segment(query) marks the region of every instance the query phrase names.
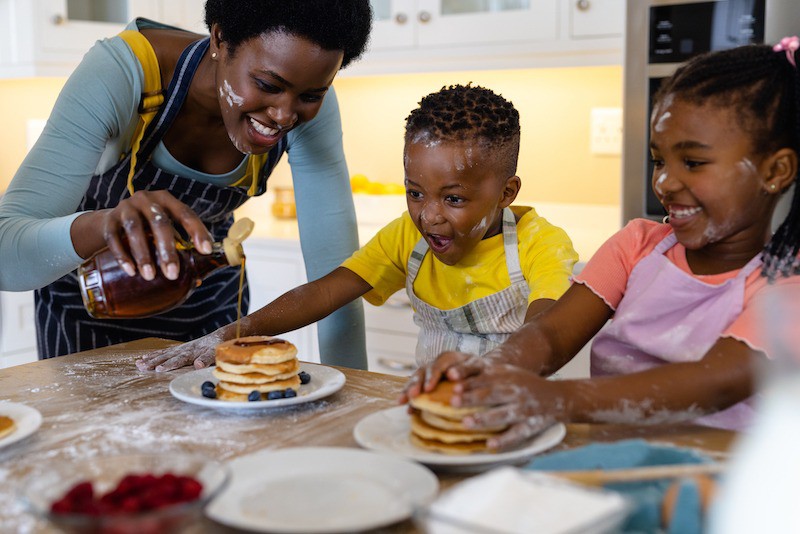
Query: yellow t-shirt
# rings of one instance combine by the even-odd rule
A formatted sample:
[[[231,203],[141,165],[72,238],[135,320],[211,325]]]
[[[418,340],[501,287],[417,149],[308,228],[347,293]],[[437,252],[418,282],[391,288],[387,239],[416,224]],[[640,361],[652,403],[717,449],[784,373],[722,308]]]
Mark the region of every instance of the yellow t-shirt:
[[[413,286],[416,296],[434,307],[447,310],[459,307],[509,287],[511,283],[506,264],[502,233],[482,241],[458,264],[449,266],[437,260],[431,252],[426,253]],[[531,289],[528,302],[543,298],[558,299],[568,288],[573,265],[579,259],[567,234],[538,215],[532,207],[512,206],[517,219],[518,248],[522,272]],[[390,295],[405,287],[408,258],[421,237],[407,212],[382,229],[366,244],[342,264],[369,283],[374,288],[363,296],[371,304],[382,305]]]

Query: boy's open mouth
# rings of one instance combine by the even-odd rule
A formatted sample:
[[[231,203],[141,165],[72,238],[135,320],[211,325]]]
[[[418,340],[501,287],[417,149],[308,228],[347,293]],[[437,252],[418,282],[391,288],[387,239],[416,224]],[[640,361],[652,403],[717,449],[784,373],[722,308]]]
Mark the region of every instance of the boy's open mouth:
[[[427,234],[427,240],[431,249],[436,253],[443,252],[449,247],[453,240],[451,238],[435,234]]]

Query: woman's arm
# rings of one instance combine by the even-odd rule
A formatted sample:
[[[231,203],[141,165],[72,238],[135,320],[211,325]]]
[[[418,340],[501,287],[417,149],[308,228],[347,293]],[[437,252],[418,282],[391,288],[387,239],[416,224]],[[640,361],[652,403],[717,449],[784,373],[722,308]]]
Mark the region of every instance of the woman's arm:
[[[331,87],[318,116],[289,135],[289,161],[292,170],[301,242],[308,279],[313,281],[338,266],[359,247],[355,213],[342,143],[342,127],[335,93]],[[367,366],[362,302],[358,299],[319,323],[318,328],[321,359],[325,363],[363,369]]]
[[[21,165],[0,203],[0,256],[3,260],[0,270],[0,290],[26,290],[43,286],[75,269],[82,260],[70,236],[70,227],[80,214],[75,212],[110,140],[122,136],[135,114],[141,90],[140,75],[135,68],[138,64],[126,44],[118,38],[99,42],[92,48],[67,81],[56,102],[42,134]],[[99,227],[90,225],[79,235],[89,240],[102,240]]]
[[[239,336],[262,335],[277,335],[298,329],[320,320],[368,292],[373,288],[360,277],[348,269],[340,267],[324,277],[300,286],[287,292],[265,306],[243,318],[239,323]],[[214,350],[219,343],[237,337],[237,323],[231,323],[205,336],[187,343],[149,354],[135,363],[140,370],[166,371],[193,364],[197,369],[214,364]]]

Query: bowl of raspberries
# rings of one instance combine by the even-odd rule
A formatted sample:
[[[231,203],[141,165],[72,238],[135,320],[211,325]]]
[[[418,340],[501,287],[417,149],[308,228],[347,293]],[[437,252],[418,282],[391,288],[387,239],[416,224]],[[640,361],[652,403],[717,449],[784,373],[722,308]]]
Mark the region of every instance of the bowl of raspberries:
[[[227,485],[230,476],[228,468],[222,463],[192,455],[164,453],[101,457],[44,467],[32,474],[22,487],[20,497],[29,510],[67,532],[114,534],[142,534],[176,532],[201,519],[204,507]]]

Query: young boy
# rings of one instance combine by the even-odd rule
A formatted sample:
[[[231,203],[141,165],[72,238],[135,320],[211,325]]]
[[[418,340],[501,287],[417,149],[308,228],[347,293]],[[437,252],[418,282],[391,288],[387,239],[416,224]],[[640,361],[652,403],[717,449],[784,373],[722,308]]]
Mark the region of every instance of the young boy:
[[[577,255],[564,231],[549,224],[530,207],[510,207],[522,184],[516,172],[520,141],[519,113],[510,102],[486,88],[456,84],[426,96],[407,118],[404,157],[408,212],[382,229],[373,239],[329,275],[292,290],[242,320],[240,335],[277,335],[317,321],[360,296],[378,306],[399,289],[406,288],[420,331],[416,354],[419,366],[431,361],[444,350],[455,350],[482,354],[504,342],[528,318],[548,307],[566,291]],[[136,363],[140,369],[168,370],[192,363],[199,368],[214,364],[214,346],[236,336],[236,324],[230,324],[200,339],[156,353]]]

